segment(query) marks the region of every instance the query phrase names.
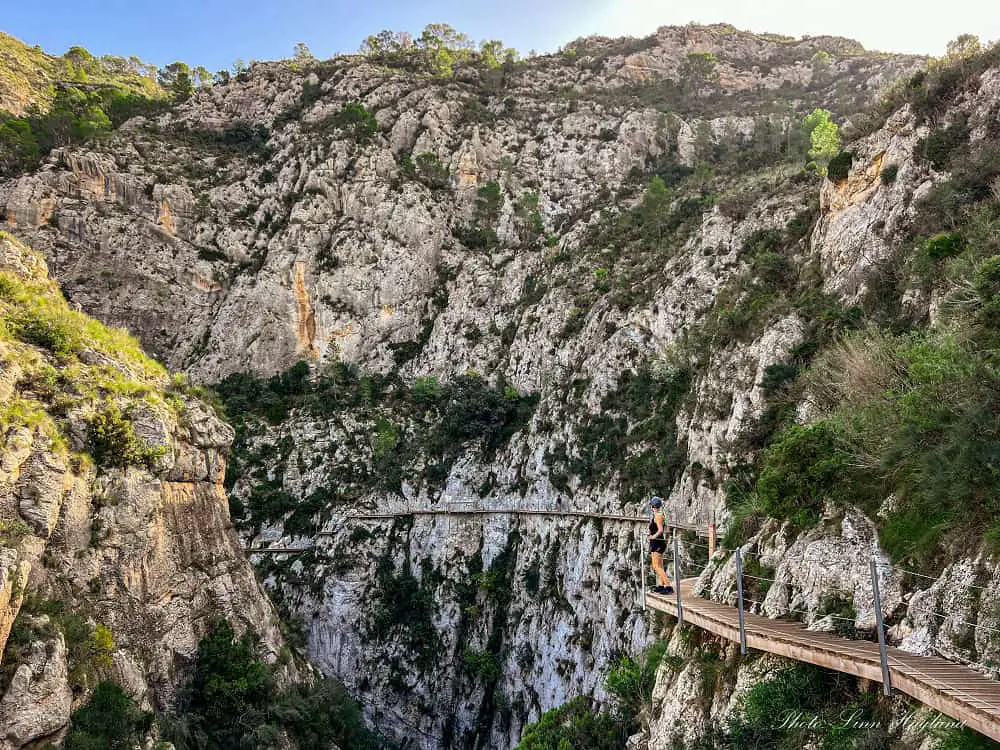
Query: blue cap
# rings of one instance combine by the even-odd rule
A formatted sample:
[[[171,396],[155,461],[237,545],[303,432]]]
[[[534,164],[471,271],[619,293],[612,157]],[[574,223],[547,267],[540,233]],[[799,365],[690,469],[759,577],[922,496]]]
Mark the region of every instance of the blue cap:
[[[661,507],[663,503],[662,498],[657,496],[653,496],[650,502],[651,506],[655,508]]]

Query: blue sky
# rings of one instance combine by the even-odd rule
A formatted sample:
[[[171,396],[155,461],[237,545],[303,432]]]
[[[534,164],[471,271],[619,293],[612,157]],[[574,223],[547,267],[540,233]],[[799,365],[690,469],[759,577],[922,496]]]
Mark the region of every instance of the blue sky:
[[[1000,17],[985,0],[683,0],[494,0],[487,2],[472,0],[283,0],[173,0],[167,4],[144,0],[46,0],[34,3],[10,3],[0,18],[0,29],[58,55],[76,43],[96,54],[137,55],[160,66],[178,59],[215,70],[229,66],[236,58],[272,59],[289,56],[296,41],[305,41],[317,56],[327,57],[339,52],[354,52],[365,35],[387,28],[417,32],[429,22],[447,22],[476,39],[499,38],[522,51],[550,51],[579,36],[591,34],[644,36],[661,25],[725,21],[744,29],[799,35],[837,34],[857,39],[870,49],[941,54],[947,41],[966,31],[988,40],[1000,38]]]

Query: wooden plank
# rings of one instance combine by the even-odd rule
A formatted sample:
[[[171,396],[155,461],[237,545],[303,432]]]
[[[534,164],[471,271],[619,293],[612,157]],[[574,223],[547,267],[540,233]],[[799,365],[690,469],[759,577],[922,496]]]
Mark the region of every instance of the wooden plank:
[[[388,513],[355,513],[345,514],[343,518],[354,520],[389,520],[400,517],[411,516],[437,516],[488,515],[511,515],[553,517],[574,517],[607,521],[614,521],[641,524],[649,523],[649,518],[615,514],[598,514],[575,510],[512,508],[479,509],[475,508],[464,509],[460,508],[425,508],[423,509],[411,509]],[[667,525],[686,531],[692,532],[703,538],[708,538],[707,524],[704,528],[687,524],[672,523]],[[316,534],[322,536],[338,533],[329,531],[321,531]]]
[[[932,656],[918,656],[890,647],[888,651],[892,686],[921,702],[1000,742],[1000,684],[969,668]],[[746,635],[749,647],[882,683],[882,676],[879,652],[876,643],[853,641],[826,633],[809,631],[801,624],[745,613]],[[693,579],[680,582],[685,622],[733,641],[739,642],[738,615],[734,607],[693,596]],[[676,616],[676,606],[672,597],[647,593],[647,606]]]

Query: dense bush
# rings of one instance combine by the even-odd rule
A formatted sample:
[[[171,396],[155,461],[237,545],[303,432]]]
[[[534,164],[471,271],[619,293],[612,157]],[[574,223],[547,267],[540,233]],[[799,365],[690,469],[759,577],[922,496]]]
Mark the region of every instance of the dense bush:
[[[850,337],[821,355],[808,375],[815,404],[826,419],[811,426],[790,428],[763,456],[757,492],[768,513],[805,523],[815,519],[823,500],[859,504],[873,515],[888,494],[896,496],[891,510],[880,517],[882,544],[894,557],[928,565],[948,535],[975,536],[992,526],[1000,513],[1000,476],[992,468],[1000,455],[1000,380],[994,362],[992,328],[978,333],[974,328],[959,338],[935,332],[894,336],[870,331]],[[992,272],[988,267],[980,280],[981,293],[991,302]]]
[[[830,750],[857,747],[856,741],[867,742],[866,747],[881,747],[888,739],[886,731],[880,728],[870,729],[869,723],[879,727],[873,712],[874,701],[865,694],[858,695],[855,691],[853,678],[808,665],[799,665],[755,684],[741,698],[739,708],[730,720],[728,731],[731,747],[735,750],[756,750],[760,748],[799,748],[821,740],[822,747]],[[857,728],[842,726],[844,716],[853,716],[858,724]],[[788,720],[801,717],[799,722]]]
[[[933,131],[927,136],[919,141],[915,152],[937,170],[942,171],[947,169],[955,152],[968,144],[970,135],[968,128],[963,119],[944,128]]]
[[[423,152],[416,155],[413,159],[413,168],[418,179],[428,187],[432,189],[444,189],[450,186],[450,172],[447,166],[441,163],[435,154],[428,152]]]
[[[537,722],[526,727],[516,750],[567,750],[571,748],[585,748],[589,750],[621,750],[624,746],[624,734],[619,724],[608,714],[595,712],[588,698],[580,696],[558,708],[545,712]]]
[[[468,248],[471,249],[488,249],[497,247],[499,244],[499,239],[495,230],[491,227],[486,227],[458,225],[452,228],[452,236]]]
[[[179,750],[224,750],[236,748],[267,750],[281,745],[281,736],[286,733],[300,748],[336,746],[370,750],[382,747],[380,741],[365,728],[357,704],[331,679],[309,684],[296,684],[282,690],[277,687],[271,668],[257,657],[256,639],[249,632],[239,639],[223,619],[213,624],[209,633],[199,644],[193,677],[178,693],[178,713],[164,719],[164,735]]]
[[[832,181],[837,182],[842,181],[847,179],[853,163],[853,153],[848,151],[842,151],[831,159],[827,168],[827,177]]]
[[[378,123],[374,115],[361,104],[356,102],[349,102],[344,104],[340,112],[333,116],[332,121],[333,125],[352,135],[355,140],[361,143],[366,143],[371,140],[378,131]]]
[[[209,634],[199,642],[194,675],[183,696],[182,705],[185,713],[198,717],[198,728],[207,736],[209,748],[239,747],[244,737],[255,722],[240,718],[263,714],[276,690],[274,680],[267,666],[256,657],[256,641],[249,632],[239,639],[226,621],[216,621]]]
[[[99,683],[87,703],[73,712],[69,731],[63,746],[64,750],[132,750],[150,729],[154,718],[153,714],[139,710],[135,703],[118,685],[108,682]]]
[[[896,181],[899,169],[898,165],[894,164],[884,166],[880,173],[880,180],[883,185],[891,185]]]
[[[925,253],[931,260],[936,261],[951,257],[958,255],[965,250],[967,244],[964,236],[958,233],[941,233],[927,239],[922,246]]]
[[[117,404],[109,403],[103,410],[92,417],[88,425],[88,448],[96,464],[103,467],[153,466],[157,458],[163,454],[163,447],[152,447],[136,434],[132,423],[128,416],[122,413]]]
[[[502,663],[497,655],[489,651],[478,651],[471,649],[466,649],[463,653],[463,662],[472,674],[480,681],[488,684],[493,682],[501,675]]]
[[[778,391],[788,382],[795,379],[799,372],[799,368],[796,364],[780,363],[766,366],[760,386],[765,395],[772,395]]]
[[[978,321],[989,329],[1000,329],[1000,255],[987,259],[976,272],[973,278],[973,287],[979,298]]]
[[[997,750],[1000,744],[980,733],[968,727],[961,727],[942,732],[935,746],[935,750]]]
[[[828,501],[847,503],[853,500],[865,500],[869,498],[863,473],[854,470],[850,448],[841,432],[833,424],[821,422],[810,426],[791,425],[765,452],[757,485],[757,494],[766,512],[775,517],[791,519],[797,525],[807,527],[818,521],[824,505]]]
[[[80,347],[80,342],[71,327],[64,321],[57,318],[28,313],[13,321],[15,335],[24,342],[46,349],[54,354],[64,356],[78,352]]]
[[[666,641],[659,640],[650,645],[637,659],[625,655],[612,665],[605,679],[604,687],[614,699],[619,718],[624,722],[635,722],[641,710],[648,706],[651,700],[657,671],[666,653]]]
[[[434,624],[436,609],[433,592],[427,581],[419,581],[407,566],[397,573],[390,558],[382,558],[377,566],[374,591],[375,603],[369,623],[369,636],[380,642],[402,642],[411,654],[414,663],[423,668],[428,668],[437,659],[440,636]]]

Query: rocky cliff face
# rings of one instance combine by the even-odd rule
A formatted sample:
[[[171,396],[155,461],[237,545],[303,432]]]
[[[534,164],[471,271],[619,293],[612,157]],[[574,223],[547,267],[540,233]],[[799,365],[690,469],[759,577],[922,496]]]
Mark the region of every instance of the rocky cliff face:
[[[821,103],[847,113],[861,110],[884,84],[919,64],[919,59],[869,55],[840,40],[767,39],[714,28],[668,29],[638,43],[581,39],[572,55],[546,57],[512,70],[461,69],[455,81],[442,84],[349,58],[298,71],[285,64],[263,64],[230,85],[211,88],[156,122],[133,121],[99,150],[57,152],[44,171],[4,185],[0,197],[8,224],[50,255],[69,296],[102,319],[128,325],[169,364],[211,381],[242,369],[271,375],[301,358],[348,361],[379,372],[393,366],[390,345],[420,340],[427,355],[414,361],[412,372],[462,372],[466,367],[495,368],[510,347],[495,335],[452,351],[448,368],[437,365],[465,326],[515,327],[515,342],[535,335],[503,312],[521,297],[527,275],[543,281],[546,238],[575,257],[586,229],[600,210],[631,202],[636,176],[647,176],[671,153],[690,166],[710,150],[746,146],[760,127],[758,147],[779,153],[794,119]],[[498,244],[478,254],[452,236],[453,229],[473,222],[478,188],[493,181],[503,186],[500,205],[489,215]],[[374,137],[340,114],[345,101],[361,102],[379,121]],[[716,54],[715,68],[702,72],[693,91],[685,62],[695,52]],[[442,321],[436,321],[430,298],[444,290],[455,292]],[[812,56],[828,47],[830,62],[812,66]],[[572,310],[564,294],[541,301]],[[484,309],[473,315],[466,300]],[[515,349],[511,362],[526,359]]]
[[[995,64],[978,66],[936,102],[933,119],[918,110],[919,100],[892,111],[877,130],[849,144],[854,163],[844,178],[824,181],[820,194],[820,213],[809,242],[809,253],[821,270],[822,287],[848,304],[888,306],[898,321],[958,326],[954,309],[958,285],[922,277],[914,259],[921,251],[921,232],[927,232],[928,195],[961,179],[959,165],[951,172],[933,149],[942,131],[963,132],[958,140],[975,161],[995,153],[1000,95]],[[880,545],[874,522],[858,510],[827,505],[821,524],[805,533],[795,532],[791,525],[769,521],[740,546],[745,556],[755,561],[758,574],[773,580],[765,585],[750,580],[751,611],[773,617],[793,617],[816,629],[869,638],[875,624],[869,559],[879,560],[880,586],[889,642],[913,653],[943,656],[996,678],[995,638],[1000,626],[993,601],[1000,578],[995,552],[971,536],[955,541],[935,577],[892,564]],[[794,664],[770,657],[741,659],[732,645],[668,630],[670,659],[659,669],[646,730],[632,738],[630,746],[656,748],[700,742],[731,730],[747,715],[747,694],[757,685],[781,679]],[[908,747],[937,746],[943,726],[918,706],[895,698],[885,704],[880,741]],[[703,595],[731,603],[736,601],[735,559],[727,554],[709,564],[696,585]],[[829,395],[806,389],[796,406],[802,421],[821,415]],[[859,706],[841,694],[838,724]],[[878,516],[892,512],[895,498],[888,497]],[[823,715],[818,703],[805,716]],[[860,378],[849,387],[862,387]]]
[[[172,704],[175,690],[211,620],[220,616],[257,631],[272,661],[282,645],[273,609],[254,578],[231,524],[222,481],[233,432],[208,406],[172,387],[161,367],[146,359],[125,334],[108,330],[67,307],[41,258],[5,234],[0,237],[0,302],[3,326],[0,338],[0,424],[0,559],[2,566],[0,649],[5,645],[3,668],[4,695],[0,704],[0,744],[11,749],[56,736],[67,726],[71,711],[99,678],[116,680],[141,705],[163,709]],[[95,640],[95,627],[106,628],[110,640]]]
[[[633,524],[507,513],[460,519],[407,515],[408,510],[472,501],[481,509],[639,514],[650,491],[667,496],[670,518],[697,525],[726,518],[724,485],[764,443],[777,406],[769,375],[848,327],[910,218],[912,201],[938,177],[912,157],[921,129],[903,112],[859,144],[846,181],[802,174],[796,123],[816,105],[849,117],[920,59],[868,55],[846,40],[763,38],[715,27],[662,30],[646,40],[579,39],[562,54],[495,71],[464,66],[446,83],[360,59],[339,59],[298,70],[284,63],[260,64],[230,84],[207,90],[155,121],[132,120],[106,144],[56,152],[43,171],[0,185],[8,228],[43,249],[72,300],[102,320],[127,326],[170,365],[211,383],[246,370],[267,380],[231,376],[221,388],[239,431],[230,479],[240,531],[256,546],[310,548],[298,554],[258,554],[253,559],[274,595],[305,625],[311,655],[354,689],[380,728],[423,747],[506,747],[515,743],[524,724],[578,693],[603,697],[602,672],[613,657],[646,644],[654,630],[635,605],[642,536]],[[829,589],[854,599],[862,626],[866,555],[879,548],[869,521],[831,519],[816,536],[793,540],[768,527],[754,540],[782,578],[762,605],[775,616],[793,608],[816,614]],[[773,664],[739,668],[708,712],[682,709],[697,694],[696,675],[662,670],[649,746],[665,747],[680,716],[686,742],[705,735],[731,705],[732,684],[751,684]],[[821,575],[799,553],[816,544],[839,562]],[[725,566],[704,585],[717,596],[729,596]],[[396,520],[363,521],[361,512],[397,513]],[[889,163],[900,165],[895,184],[880,179]],[[903,593],[893,588],[886,600],[902,612]],[[927,311],[927,301],[912,294],[914,316]]]

